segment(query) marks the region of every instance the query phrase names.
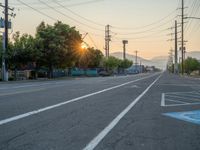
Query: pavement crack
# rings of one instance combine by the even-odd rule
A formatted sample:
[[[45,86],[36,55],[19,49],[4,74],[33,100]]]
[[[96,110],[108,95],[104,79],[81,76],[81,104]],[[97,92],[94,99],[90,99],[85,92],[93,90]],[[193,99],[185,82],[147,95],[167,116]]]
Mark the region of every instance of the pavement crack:
[[[23,133],[20,133],[12,137],[4,142],[3,141],[4,145],[6,145],[7,148],[10,144],[12,142],[20,137],[21,137],[27,133],[25,132],[21,132]]]

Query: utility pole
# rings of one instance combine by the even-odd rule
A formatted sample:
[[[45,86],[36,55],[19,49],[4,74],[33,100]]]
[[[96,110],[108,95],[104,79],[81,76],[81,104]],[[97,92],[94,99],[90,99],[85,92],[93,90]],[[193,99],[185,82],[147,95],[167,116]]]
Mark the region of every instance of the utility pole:
[[[8,47],[8,0],[5,0],[4,13],[5,13],[4,26],[4,30],[5,30],[3,34],[3,46],[2,61],[2,80],[4,81],[8,81],[8,75],[7,66],[7,62],[6,55]]]
[[[110,45],[111,38],[110,31],[110,25],[106,25],[105,30],[105,54],[107,58],[109,57]]]
[[[137,57],[138,51],[136,49],[135,54],[136,52],[135,58],[136,56],[135,61],[136,72],[137,70],[138,72],[137,67],[137,63],[138,65],[137,59],[138,55]]]
[[[136,57],[135,61],[135,65],[139,64],[137,62],[137,57],[138,51],[135,51],[136,55],[135,57]]]
[[[175,55],[174,60],[175,60],[174,65],[174,73],[177,74],[178,74],[178,47],[177,43],[178,45],[177,36],[177,22],[175,19],[175,53],[174,57]]]
[[[123,58],[125,61],[126,57],[126,44],[128,44],[128,41],[126,40],[124,40],[122,41],[123,45]]]
[[[181,20],[181,26],[182,24],[181,29],[181,47],[182,61],[182,65],[181,63],[182,69],[181,68],[182,74],[183,76],[184,72],[184,0],[182,0],[182,10],[181,8],[182,12],[182,13],[181,17],[182,15]]]
[[[2,40],[3,44],[2,59],[2,80],[4,81],[8,81],[8,68],[7,64],[8,64],[6,55],[7,57],[8,45],[8,29],[11,29],[11,21],[8,20],[8,16],[14,17],[17,15],[12,12],[13,13],[9,14],[8,10],[14,11],[14,8],[10,8],[8,5],[8,0],[5,0],[5,5],[2,5],[0,2],[0,7],[3,7],[4,9],[5,18],[3,19],[2,17],[0,21],[1,21],[1,26],[0,28],[4,28],[4,31],[2,37],[3,37]]]
[[[140,59],[140,73],[142,73],[143,72],[142,67],[142,61]]]

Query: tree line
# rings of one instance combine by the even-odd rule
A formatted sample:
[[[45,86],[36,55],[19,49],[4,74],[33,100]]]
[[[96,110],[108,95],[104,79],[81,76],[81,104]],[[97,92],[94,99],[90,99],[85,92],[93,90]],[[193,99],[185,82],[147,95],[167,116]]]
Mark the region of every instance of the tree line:
[[[20,32],[13,33],[12,39],[9,39],[8,49],[5,55],[8,70],[20,70],[28,66],[34,69],[36,72],[42,68],[47,68],[48,72],[48,77],[51,78],[53,77],[53,69],[61,69],[77,67],[80,68],[100,68],[98,67],[104,68],[108,70],[112,70],[118,68],[127,68],[132,65],[132,61],[126,60],[121,60],[117,58],[113,57],[105,58],[101,50],[92,47],[82,48],[81,45],[83,42],[82,37],[78,30],[74,27],[70,27],[70,26],[61,22],[57,22],[53,25],[49,25],[42,22],[37,26],[35,36],[27,34],[20,34]],[[1,55],[2,57],[2,42],[0,42]]]
[[[199,71],[199,75],[200,73],[200,63],[196,58],[188,57],[188,58],[184,60],[183,64],[184,68],[183,72],[184,70],[184,74],[185,72],[188,76],[189,75],[194,71]],[[168,70],[173,73],[174,71],[174,64],[170,65],[172,66],[168,66]],[[181,69],[182,65],[180,63],[179,65],[179,69],[181,72],[182,68]]]

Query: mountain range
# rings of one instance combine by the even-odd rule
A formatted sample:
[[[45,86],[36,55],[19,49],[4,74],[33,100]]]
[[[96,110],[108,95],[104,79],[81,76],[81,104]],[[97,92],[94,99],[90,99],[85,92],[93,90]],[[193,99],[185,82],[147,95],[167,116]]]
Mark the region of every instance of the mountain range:
[[[138,57],[138,62],[140,62],[141,60],[141,64],[147,66],[154,66],[161,69],[165,69],[166,67],[166,65],[168,60],[168,56],[157,56],[153,58],[148,60],[149,59],[145,59],[141,57]],[[200,51],[190,51],[192,52],[187,52],[186,55],[186,57],[192,57],[197,59],[200,60]],[[121,52],[115,52],[113,53],[112,53],[109,55],[122,59],[123,55],[123,53]],[[133,61],[134,63],[135,61],[135,55],[132,55],[127,53],[126,56],[126,58]]]

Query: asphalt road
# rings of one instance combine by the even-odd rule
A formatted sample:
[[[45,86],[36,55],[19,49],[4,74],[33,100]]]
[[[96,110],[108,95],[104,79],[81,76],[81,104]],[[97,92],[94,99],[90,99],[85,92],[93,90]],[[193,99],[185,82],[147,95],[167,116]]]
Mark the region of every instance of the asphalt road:
[[[93,150],[91,149],[100,150],[200,150],[200,124],[194,122],[195,118],[200,120],[200,115],[194,115],[193,122],[169,116],[175,112],[188,112],[200,110],[200,80],[196,79],[181,77],[164,73],[157,73],[155,74],[144,74],[131,76],[111,77],[83,78],[78,78],[70,80],[50,81],[4,83],[0,84],[0,150]]]

